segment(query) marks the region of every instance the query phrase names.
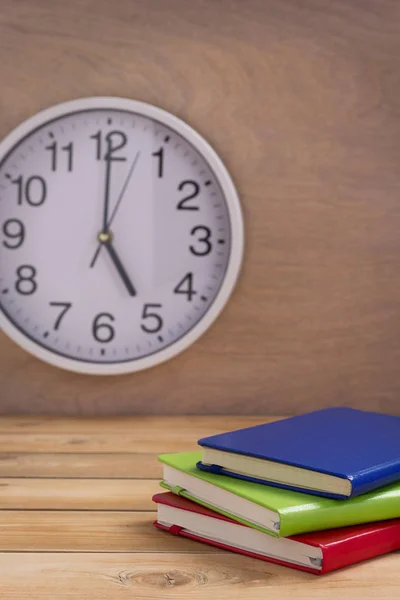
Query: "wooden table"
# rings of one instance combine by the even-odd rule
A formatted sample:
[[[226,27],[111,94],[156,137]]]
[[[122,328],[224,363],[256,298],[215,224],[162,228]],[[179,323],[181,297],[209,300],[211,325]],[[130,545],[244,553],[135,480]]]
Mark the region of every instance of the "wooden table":
[[[116,600],[131,598],[136,600],[168,598],[184,600],[254,599],[355,600],[398,600],[400,596],[400,553],[395,553],[324,576],[319,577],[219,550],[155,530],[152,525],[155,515],[151,497],[157,491],[161,468],[156,459],[157,453],[192,450],[199,437],[232,428],[265,422],[261,417],[132,417],[101,419],[83,419],[40,417],[2,417],[0,421],[0,599],[5,600]]]

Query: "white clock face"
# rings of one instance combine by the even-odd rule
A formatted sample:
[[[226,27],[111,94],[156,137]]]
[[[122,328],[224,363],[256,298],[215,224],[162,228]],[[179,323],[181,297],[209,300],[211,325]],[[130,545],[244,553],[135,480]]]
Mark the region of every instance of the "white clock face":
[[[229,175],[209,145],[189,127],[168,113],[148,105],[124,99],[94,98],[70,102],[44,111],[15,130],[0,146],[0,325],[17,343],[47,362],[75,371],[103,374],[128,372],[148,367],[174,356],[198,338],[218,315],[231,293],[239,271],[243,245],[243,230],[239,202]]]

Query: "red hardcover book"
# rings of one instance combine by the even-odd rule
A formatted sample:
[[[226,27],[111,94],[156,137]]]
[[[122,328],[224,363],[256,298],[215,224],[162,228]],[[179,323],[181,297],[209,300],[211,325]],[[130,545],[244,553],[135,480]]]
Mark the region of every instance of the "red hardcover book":
[[[184,498],[168,492],[157,494],[152,497],[158,508],[157,521],[153,522],[157,528],[204,543],[252,557],[316,574],[322,574],[393,551],[400,549],[400,519],[391,520],[316,532],[284,538],[276,538],[232,520]]]

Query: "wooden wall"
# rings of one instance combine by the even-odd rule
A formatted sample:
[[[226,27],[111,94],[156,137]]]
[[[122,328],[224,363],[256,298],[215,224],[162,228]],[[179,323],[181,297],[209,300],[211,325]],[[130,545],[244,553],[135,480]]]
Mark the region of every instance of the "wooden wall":
[[[246,220],[246,259],[240,283],[226,310],[209,332],[183,355],[148,372],[100,379],[69,374],[38,362],[0,334],[0,412],[108,414],[113,413],[293,413],[337,403],[400,414],[400,2],[393,0],[37,0],[0,0],[0,137],[36,111],[57,102],[88,95],[123,95],[159,105],[183,118],[200,131],[220,153],[231,172],[241,194]]]

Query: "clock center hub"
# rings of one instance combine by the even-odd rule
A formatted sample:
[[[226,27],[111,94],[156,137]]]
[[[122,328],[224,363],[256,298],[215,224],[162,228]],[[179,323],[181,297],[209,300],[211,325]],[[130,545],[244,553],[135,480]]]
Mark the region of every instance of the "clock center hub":
[[[111,231],[103,232],[102,230],[100,233],[99,231],[98,238],[99,242],[104,243],[108,243],[112,241],[113,237],[113,235]]]

